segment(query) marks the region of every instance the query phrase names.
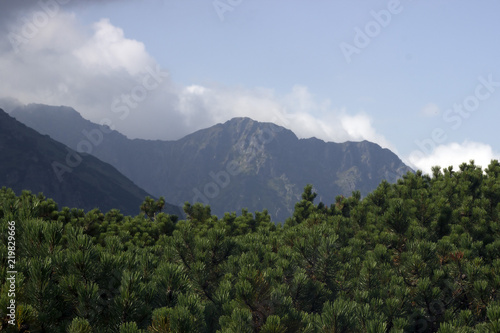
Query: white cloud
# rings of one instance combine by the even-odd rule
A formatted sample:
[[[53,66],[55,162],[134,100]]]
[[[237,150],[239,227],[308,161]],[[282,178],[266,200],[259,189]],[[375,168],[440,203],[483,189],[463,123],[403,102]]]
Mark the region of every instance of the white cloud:
[[[74,53],[81,63],[91,69],[111,70],[124,69],[131,75],[137,75],[153,62],[151,58],[147,53],[143,43],[125,38],[123,30],[112,25],[108,19],[102,19],[93,26],[95,34],[80,48],[74,51]]]
[[[422,171],[430,174],[432,172],[431,168],[434,166],[439,166],[442,168],[446,168],[449,166],[453,166],[455,170],[458,170],[459,165],[463,163],[467,163],[471,160],[474,160],[476,165],[486,168],[490,163],[492,159],[500,159],[500,153],[493,151],[492,147],[486,144],[467,140],[462,143],[451,143],[444,145],[440,145],[435,148],[431,154],[426,155],[422,152],[418,150],[411,153],[408,159],[410,164],[413,168],[422,170]]]
[[[203,93],[207,91],[208,90],[204,87],[197,85],[192,85],[185,88],[186,92],[189,93],[198,95],[202,95]]]
[[[391,145],[381,134],[377,133],[372,124],[372,119],[368,115],[364,114],[357,114],[353,116],[347,114],[343,114],[340,118],[342,126],[346,131],[349,136],[355,140],[366,140],[378,143],[384,147],[391,147]]]
[[[332,108],[329,101],[317,102],[313,95],[308,91],[307,87],[296,85],[289,94],[281,97],[274,94],[271,90],[262,89],[244,89],[238,88],[188,86],[181,94],[181,107],[182,113],[194,117],[190,123],[194,125],[195,121],[204,118],[210,122],[223,122],[233,117],[248,116],[256,120],[276,123],[290,129],[300,138],[316,137],[328,141],[342,142],[350,140],[355,141],[368,140],[379,144],[384,147],[393,148],[387,140],[374,129],[372,119],[367,115],[363,113],[352,115],[348,114],[346,110]],[[207,126],[205,121],[201,126]]]
[[[105,18],[94,24],[91,32],[80,25],[72,14],[61,13],[50,20],[48,25],[17,54],[12,50],[5,50],[0,57],[0,70],[3,76],[10,79],[0,81],[0,90],[4,97],[16,98],[24,103],[37,103],[72,106],[86,118],[98,123],[107,117],[117,130],[133,138],[138,137],[152,139],[175,139],[199,129],[207,127],[234,117],[250,117],[256,120],[272,122],[290,129],[302,138],[314,136],[323,140],[336,142],[370,140],[384,147],[392,148],[387,140],[375,130],[372,119],[364,113],[350,114],[346,110],[332,107],[330,100],[318,100],[305,86],[297,85],[285,96],[276,95],[272,89],[232,87],[217,85],[206,86],[198,85],[181,86],[171,81],[168,75],[161,76],[161,84],[155,85],[150,73],[159,66],[148,53],[143,43],[127,38],[123,30],[114,26]]]
[[[6,97],[4,98],[0,98],[0,108],[4,110],[4,111],[8,113],[14,109],[18,107],[24,105],[17,100],[17,99],[10,97]]]
[[[433,117],[437,116],[441,114],[441,110],[440,109],[437,105],[433,103],[429,103],[422,108],[420,112],[423,116],[429,117]]]

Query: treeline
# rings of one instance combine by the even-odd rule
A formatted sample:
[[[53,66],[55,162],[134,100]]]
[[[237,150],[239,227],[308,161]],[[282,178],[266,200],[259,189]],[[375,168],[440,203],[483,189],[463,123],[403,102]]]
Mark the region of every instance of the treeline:
[[[221,217],[212,216],[209,206],[185,204],[186,221],[160,212],[164,202],[147,198],[141,207],[143,214],[134,217],[124,216],[114,209],[106,213],[95,210],[85,213],[80,209],[59,208],[53,200],[25,192],[18,197],[9,189],[0,189],[0,274],[2,286],[0,297],[1,330],[7,332],[121,332],[435,332],[446,333],[477,332],[500,332],[500,164],[495,159],[484,171],[472,162],[461,165],[459,170],[434,168],[432,175],[408,173],[394,185],[383,181],[376,190],[361,200],[359,192],[353,192],[351,197],[338,196],[331,205],[316,202],[311,186],[306,187],[292,217],[282,224],[274,224],[266,211],[253,213],[243,210],[240,215],[228,213]],[[16,260],[15,325],[9,324],[8,238],[10,221],[15,221]]]

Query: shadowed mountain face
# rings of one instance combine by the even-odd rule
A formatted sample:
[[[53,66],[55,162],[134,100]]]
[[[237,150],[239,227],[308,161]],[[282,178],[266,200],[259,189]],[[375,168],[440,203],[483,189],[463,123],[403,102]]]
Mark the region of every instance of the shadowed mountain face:
[[[4,186],[12,188],[18,194],[23,190],[29,190],[35,194],[41,192],[46,196],[53,199],[62,206],[77,207],[88,211],[94,208],[98,208],[105,212],[114,208],[128,215],[136,215],[140,212],[139,207],[148,193],[137,186],[112,166],[92,156],[81,154],[77,154],[66,146],[24,125],[13,118],[0,109],[0,149],[2,161],[0,163],[0,187]],[[170,213],[178,215],[182,212],[177,207],[170,205],[165,210]]]
[[[393,182],[402,175],[411,170],[392,152],[368,141],[338,143],[326,142],[314,138],[298,139],[292,131],[273,124],[257,122],[247,118],[237,118],[196,132],[176,141],[131,140],[119,133],[84,119],[74,109],[33,104],[12,111],[12,115],[25,124],[76,150],[87,152],[112,165],[148,192],[156,196],[165,196],[167,201],[180,205],[186,201],[207,203],[217,215],[246,208],[251,211],[267,209],[275,222],[280,222],[291,216],[295,203],[299,200],[304,187],[308,183],[313,184],[319,200],[327,204],[333,203],[337,195],[350,195],[352,191],[359,190],[363,196],[375,189],[382,180]]]

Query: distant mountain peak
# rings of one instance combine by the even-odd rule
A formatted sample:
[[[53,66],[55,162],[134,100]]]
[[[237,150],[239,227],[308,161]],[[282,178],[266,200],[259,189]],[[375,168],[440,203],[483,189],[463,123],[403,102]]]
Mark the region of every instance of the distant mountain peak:
[[[260,122],[247,117],[237,117],[187,135],[181,139],[168,141],[154,140],[129,139],[117,132],[107,134],[100,145],[93,146],[93,155],[111,164],[145,190],[156,196],[164,196],[168,202],[180,205],[187,201],[192,203],[198,201],[211,206],[212,212],[218,215],[247,208],[251,211],[267,209],[275,221],[282,221],[290,216],[295,204],[300,198],[304,187],[309,183],[314,186],[320,200],[327,204],[333,203],[337,195],[349,196],[354,190],[359,190],[363,196],[374,190],[383,179],[393,182],[411,170],[391,151],[369,141],[336,143],[324,141],[316,138],[300,139],[289,129],[269,122]],[[90,131],[101,126],[82,119],[77,120],[62,116],[59,112],[46,112],[44,118],[35,119],[21,110],[14,115],[36,129],[55,137],[75,150],[78,144],[87,138],[82,134],[82,130]]]
[[[260,130],[262,136],[274,136],[279,133],[283,133],[287,135],[291,135],[296,138],[297,138],[295,134],[290,130],[284,127],[271,122],[266,122],[258,121],[248,117],[236,117],[231,119],[220,125],[228,130],[234,130],[238,132],[247,133],[254,133]],[[205,130],[210,130],[210,127]]]
[[[234,117],[224,122],[224,124],[235,123],[242,123],[246,122],[246,123],[250,122],[254,122],[256,121],[249,117]]]

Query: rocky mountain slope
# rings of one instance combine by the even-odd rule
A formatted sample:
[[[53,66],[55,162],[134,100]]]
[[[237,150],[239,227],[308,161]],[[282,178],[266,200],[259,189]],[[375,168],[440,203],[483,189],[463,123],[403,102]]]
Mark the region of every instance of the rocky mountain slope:
[[[251,211],[267,209],[275,222],[283,221],[290,215],[306,184],[312,183],[320,201],[331,205],[337,195],[350,195],[352,191],[359,190],[363,196],[374,189],[383,179],[392,182],[410,170],[393,152],[369,141],[340,143],[326,142],[315,138],[298,139],[294,133],[275,124],[258,122],[248,118],[236,118],[196,132],[174,141],[130,139],[119,133],[84,119],[78,112],[70,108],[31,104],[13,111],[12,115],[29,126],[77,150],[83,150],[114,166],[121,172],[154,196],[165,196],[167,201],[181,206],[185,201],[209,204],[216,215],[247,208]]]
[[[93,156],[81,153],[77,153],[66,146],[26,126],[10,116],[0,109],[0,186],[10,187],[18,194],[23,190],[29,190],[35,194],[41,192],[47,197],[52,198],[62,206],[82,208],[86,210],[97,208],[104,212],[114,208],[118,209],[124,214],[135,215],[140,212],[139,207],[148,193],[128,179],[112,166]],[[165,211],[171,214],[181,215],[179,207],[168,204]]]

